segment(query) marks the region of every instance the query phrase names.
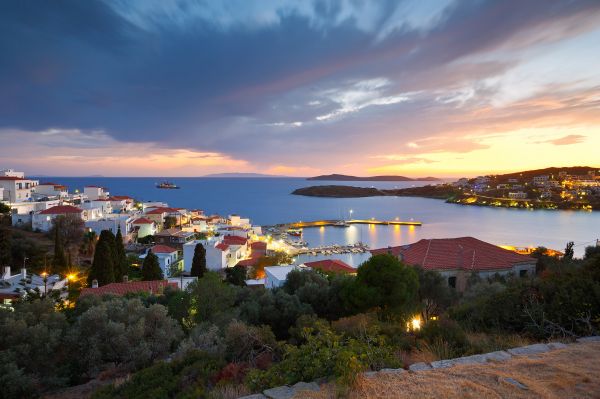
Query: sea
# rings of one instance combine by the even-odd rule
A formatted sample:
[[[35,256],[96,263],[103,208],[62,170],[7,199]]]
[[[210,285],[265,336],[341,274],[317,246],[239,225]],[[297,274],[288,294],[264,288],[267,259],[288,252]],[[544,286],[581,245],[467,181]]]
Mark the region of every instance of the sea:
[[[542,246],[562,250],[569,241],[574,241],[576,257],[583,255],[586,246],[595,245],[600,236],[600,212],[580,211],[508,209],[450,204],[441,200],[411,197],[321,198],[292,195],[294,189],[314,185],[347,185],[387,189],[426,185],[432,182],[355,182],[309,181],[299,178],[167,178],[182,188],[176,190],[158,189],[154,186],[164,178],[118,177],[46,177],[37,177],[41,182],[50,181],[68,186],[70,191],[81,190],[86,184],[107,187],[112,195],[128,195],[142,201],[165,201],[171,206],[203,210],[208,214],[236,214],[250,218],[254,225],[270,225],[290,222],[329,219],[366,219],[420,221],[423,226],[389,226],[353,225],[347,228],[331,227],[304,229],[302,238],[311,247],[362,242],[373,248],[410,244],[424,238],[445,238],[471,236],[497,245],[528,246]],[[326,257],[341,259],[355,267],[368,258],[369,254],[335,254]],[[308,255],[295,259],[297,263],[324,258]]]

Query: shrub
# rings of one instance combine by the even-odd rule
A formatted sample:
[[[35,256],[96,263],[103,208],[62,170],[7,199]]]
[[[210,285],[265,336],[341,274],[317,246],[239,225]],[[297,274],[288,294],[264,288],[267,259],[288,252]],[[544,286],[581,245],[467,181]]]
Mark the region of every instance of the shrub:
[[[462,328],[454,321],[447,319],[442,319],[438,320],[430,320],[422,327],[418,334],[419,338],[423,339],[430,347],[437,347],[440,352],[445,351],[444,355],[461,355],[469,350],[469,342],[466,334]]]

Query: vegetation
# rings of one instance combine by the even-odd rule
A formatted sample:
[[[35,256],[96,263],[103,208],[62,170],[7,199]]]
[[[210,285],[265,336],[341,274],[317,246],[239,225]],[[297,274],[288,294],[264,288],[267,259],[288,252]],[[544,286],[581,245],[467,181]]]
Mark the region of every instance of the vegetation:
[[[162,280],[164,277],[163,272],[159,264],[158,257],[150,250],[144,259],[141,269],[141,274],[142,280],[147,281]]]
[[[88,296],[80,299],[74,308],[58,310],[49,297],[16,304],[13,312],[0,310],[0,377],[4,387],[3,397],[32,397],[58,388],[79,384],[103,375],[116,381],[95,392],[95,398],[190,397],[238,397],[269,387],[323,378],[334,380],[342,392],[353,384],[359,371],[401,367],[415,361],[441,359],[509,348],[542,339],[569,339],[583,335],[597,334],[600,324],[600,248],[588,248],[584,259],[552,258],[542,251],[537,253],[540,273],[532,277],[496,276],[489,279],[469,278],[467,291],[460,295],[446,285],[444,279],[437,273],[407,266],[390,255],[374,256],[360,266],[356,276],[326,275],[316,271],[292,271],[282,288],[270,290],[252,288],[241,285],[243,269],[232,270],[225,280],[217,273],[208,271],[185,291],[167,289],[162,293],[129,295],[125,298]],[[110,263],[115,259],[107,248],[109,233],[99,240],[94,261]],[[155,267],[150,252],[142,267],[142,274]],[[410,321],[420,316],[423,324],[420,330],[411,328]]]
[[[97,241],[93,261],[88,274],[88,282],[91,286],[92,280],[97,280],[99,285],[105,285],[116,281],[115,278],[115,237],[108,229],[101,232],[98,242]]]
[[[195,276],[200,278],[204,276],[207,271],[206,256],[206,250],[202,244],[198,242],[194,249],[194,254],[190,274],[191,272],[191,276]]]

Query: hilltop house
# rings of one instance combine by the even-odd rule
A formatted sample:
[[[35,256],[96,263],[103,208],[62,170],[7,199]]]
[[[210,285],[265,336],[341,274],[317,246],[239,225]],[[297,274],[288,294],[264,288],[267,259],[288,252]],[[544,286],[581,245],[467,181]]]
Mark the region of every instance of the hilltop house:
[[[69,205],[58,205],[39,212],[32,215],[32,226],[33,230],[48,231],[51,229],[53,220],[60,215],[76,215],[83,221],[88,220],[88,213],[82,209]]]
[[[32,196],[33,195],[37,197],[54,197],[63,198],[68,196],[68,190],[66,186],[60,184],[48,182],[44,182],[34,187]]]
[[[287,275],[293,270],[302,270],[305,268],[303,266],[293,265],[285,265],[283,266],[270,266],[264,268],[265,274],[264,286],[268,289],[278,288],[282,286],[287,279]]]
[[[222,239],[212,237],[205,240],[197,240],[191,241],[183,245],[184,259],[184,270],[187,272],[191,271],[191,267],[193,262],[194,251],[197,244],[201,244],[204,246],[206,253],[206,262],[208,270],[219,271],[235,265],[231,260],[232,256],[231,253],[230,246],[222,242]]]
[[[165,277],[171,277],[171,270],[183,270],[183,259],[180,257],[178,249],[165,245],[154,245],[150,250],[153,254],[157,256],[159,263]]]
[[[33,191],[39,183],[40,181],[28,179],[23,177],[0,175],[0,187],[3,187],[1,200],[13,203],[20,202],[31,201]]]
[[[302,265],[303,266],[326,273],[336,273],[345,274],[356,275],[357,270],[344,262],[340,260],[334,259],[325,259],[311,262],[307,262]]]
[[[99,199],[104,199],[108,198],[110,193],[109,193],[107,188],[102,187],[93,185],[89,185],[84,187],[84,195],[91,201]]]
[[[423,239],[408,245],[371,250],[372,255],[383,254],[392,254],[408,265],[420,266],[426,270],[434,270],[440,273],[447,281],[449,286],[453,287],[460,291],[465,291],[467,280],[471,274],[475,273],[482,278],[487,278],[497,274],[503,275],[512,274],[523,277],[535,274],[537,259],[510,251],[471,237],[462,237],[460,238],[438,239]]]
[[[150,235],[151,236],[155,235],[157,231],[157,226],[156,222],[144,217],[140,217],[132,221],[133,230],[137,232],[137,239],[142,238]]]
[[[23,298],[32,293],[44,294],[54,290],[62,291],[67,285],[67,280],[55,275],[44,276],[28,273],[26,269],[22,268],[19,274],[11,275],[11,267],[4,267],[0,282],[0,296],[1,306],[11,306],[12,302],[18,299]]]
[[[188,242],[194,240],[195,236],[194,232],[188,232],[175,228],[171,228],[169,229],[163,230],[156,234],[155,235],[155,240],[156,244],[168,245],[178,249],[182,249],[182,246]]]

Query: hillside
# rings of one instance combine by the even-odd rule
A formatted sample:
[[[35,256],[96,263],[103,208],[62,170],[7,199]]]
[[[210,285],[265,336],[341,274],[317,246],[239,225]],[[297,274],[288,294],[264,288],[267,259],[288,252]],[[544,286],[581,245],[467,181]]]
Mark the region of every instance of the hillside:
[[[516,172],[505,174],[493,175],[498,181],[502,181],[515,178],[516,179],[531,179],[535,176],[546,175],[552,175],[557,176],[559,172],[564,171],[571,175],[584,175],[591,171],[596,171],[600,170],[600,168],[596,167],[580,166],[576,166],[574,167],[551,167],[542,169],[530,170],[526,171]]]
[[[349,175],[337,174],[331,174],[327,175],[323,175],[307,178],[307,180],[339,181],[436,181],[441,180],[434,177],[414,178],[404,177],[406,176],[391,175],[375,176],[361,177]]]
[[[442,199],[448,199],[457,194],[456,189],[449,185],[431,185],[398,189],[379,189],[363,187],[336,185],[325,185],[323,186],[313,186],[301,188],[294,190],[291,194],[298,195],[319,197],[340,198],[351,198],[381,196],[411,196]]]
[[[600,342],[570,345],[567,348],[530,357],[514,358],[507,361],[482,365],[466,365],[415,373],[409,372],[399,374],[387,373],[379,373],[369,378],[361,377],[349,395],[349,399],[402,398],[577,398],[595,398],[600,394],[600,351]],[[332,384],[318,392],[304,391],[295,398],[322,399],[334,397],[335,388]]]

